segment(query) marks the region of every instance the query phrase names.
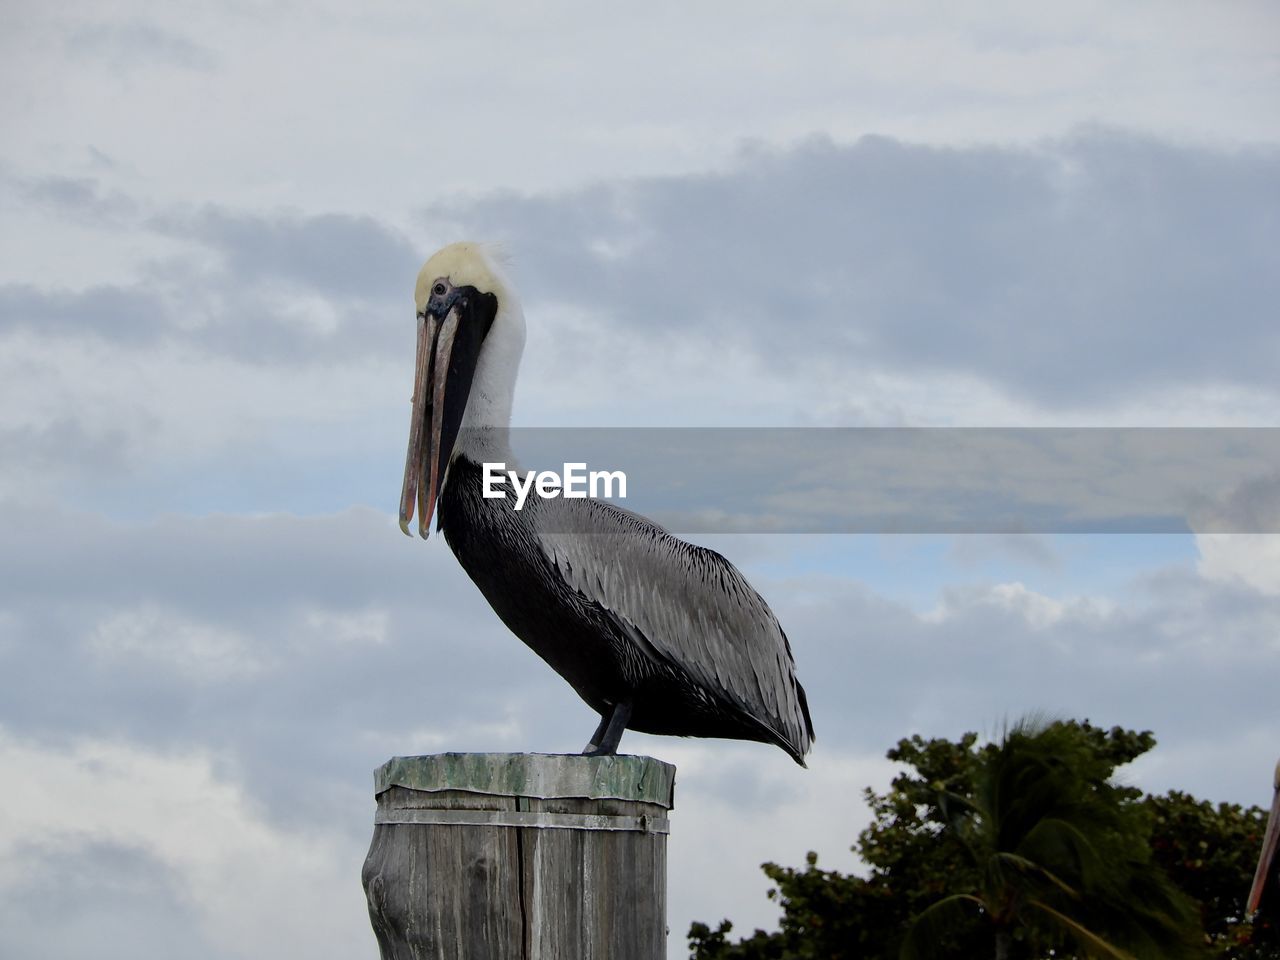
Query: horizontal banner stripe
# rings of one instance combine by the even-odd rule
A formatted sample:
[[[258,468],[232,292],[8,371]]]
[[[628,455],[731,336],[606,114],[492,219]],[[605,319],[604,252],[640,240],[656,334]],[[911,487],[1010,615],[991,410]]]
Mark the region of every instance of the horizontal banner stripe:
[[[656,834],[669,834],[669,823],[666,817],[580,814],[516,811],[493,811],[413,808],[385,811],[376,811],[374,819],[375,825],[411,824],[426,825],[498,826],[502,827],[634,832]]]

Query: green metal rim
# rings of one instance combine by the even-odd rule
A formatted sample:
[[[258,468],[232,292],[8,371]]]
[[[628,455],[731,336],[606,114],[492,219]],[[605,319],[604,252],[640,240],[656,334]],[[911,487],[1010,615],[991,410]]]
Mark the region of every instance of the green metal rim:
[[[375,796],[395,786],[429,792],[452,790],[501,796],[610,799],[656,803],[670,810],[673,804],[675,766],[649,757],[624,755],[593,757],[568,754],[486,753],[448,753],[442,754],[393,758],[375,771]]]

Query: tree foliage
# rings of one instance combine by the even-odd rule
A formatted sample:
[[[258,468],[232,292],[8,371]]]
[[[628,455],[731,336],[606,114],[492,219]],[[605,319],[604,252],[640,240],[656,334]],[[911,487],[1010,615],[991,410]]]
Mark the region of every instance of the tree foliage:
[[[1280,960],[1280,931],[1274,923],[1260,917],[1249,923],[1243,915],[1245,896],[1251,882],[1266,825],[1267,811],[1262,808],[1201,801],[1183,792],[1171,792],[1163,796],[1148,796],[1144,802],[1153,819],[1151,842],[1153,857],[1178,888],[1199,903],[1204,929],[1209,938],[1212,957],[1227,960]]]
[[[965,790],[938,789],[932,799],[950,841],[959,843],[975,874],[966,888],[934,902],[909,922],[899,954],[905,960],[954,956],[945,941],[950,930],[976,926],[978,939],[991,942],[996,960],[1077,953],[1123,960],[1135,955],[1168,958],[1194,955],[1198,946],[1191,904],[1150,860],[1147,817],[1133,789],[1114,785],[1110,779],[1117,762],[1131,759],[1122,738],[1099,737],[1100,731],[1078,725],[1023,723],[977,755]]]
[[[1210,956],[1246,960],[1280,957],[1273,947],[1274,930],[1249,928],[1239,916],[1261,833],[1262,810],[1203,804],[1181,793],[1157,799],[1113,782],[1113,771],[1155,746],[1152,734],[1096,727],[1085,721],[1017,726],[998,743],[980,744],[974,733],[953,741],[913,737],[900,741],[887,755],[905,766],[885,794],[864,793],[874,818],[853,847],[867,867],[865,877],[822,870],[811,852],[803,869],[764,865],[782,910],[779,930],[733,941],[728,920],[714,928],[695,922],[688,936],[694,960],[879,960],[908,955],[964,958],[1001,955],[1010,958],[1113,956],[1159,957]]]

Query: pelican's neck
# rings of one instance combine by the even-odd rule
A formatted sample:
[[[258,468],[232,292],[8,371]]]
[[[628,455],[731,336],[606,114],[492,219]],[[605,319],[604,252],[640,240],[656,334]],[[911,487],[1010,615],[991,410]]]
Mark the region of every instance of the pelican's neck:
[[[506,469],[515,469],[515,460],[510,446],[509,426],[485,426],[483,427],[464,427],[454,453],[454,458],[464,456],[477,464],[492,463],[506,463]]]
[[[500,304],[498,312],[486,338],[478,360],[461,426],[456,455],[464,455],[478,463],[503,461],[513,468],[514,459],[510,445],[510,426],[515,385],[524,342],[525,328],[523,314],[518,302],[510,294]]]

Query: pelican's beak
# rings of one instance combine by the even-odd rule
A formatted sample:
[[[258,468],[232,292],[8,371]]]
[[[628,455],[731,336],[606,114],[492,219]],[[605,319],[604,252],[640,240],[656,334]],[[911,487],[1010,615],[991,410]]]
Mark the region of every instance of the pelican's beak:
[[[1267,883],[1277,883],[1276,873],[1280,868],[1280,864],[1276,864],[1277,848],[1280,843],[1280,764],[1277,764],[1273,802],[1267,823],[1261,852],[1245,915],[1251,915],[1258,910]],[[1274,895],[1280,891],[1270,891]]]
[[[410,429],[399,516],[402,532],[411,536],[409,525],[416,505],[419,517],[418,533],[426,539],[457,439],[483,341],[493,321],[496,303],[491,295],[476,295],[470,287],[471,294],[453,297],[437,311],[431,305],[418,320],[415,373]]]

